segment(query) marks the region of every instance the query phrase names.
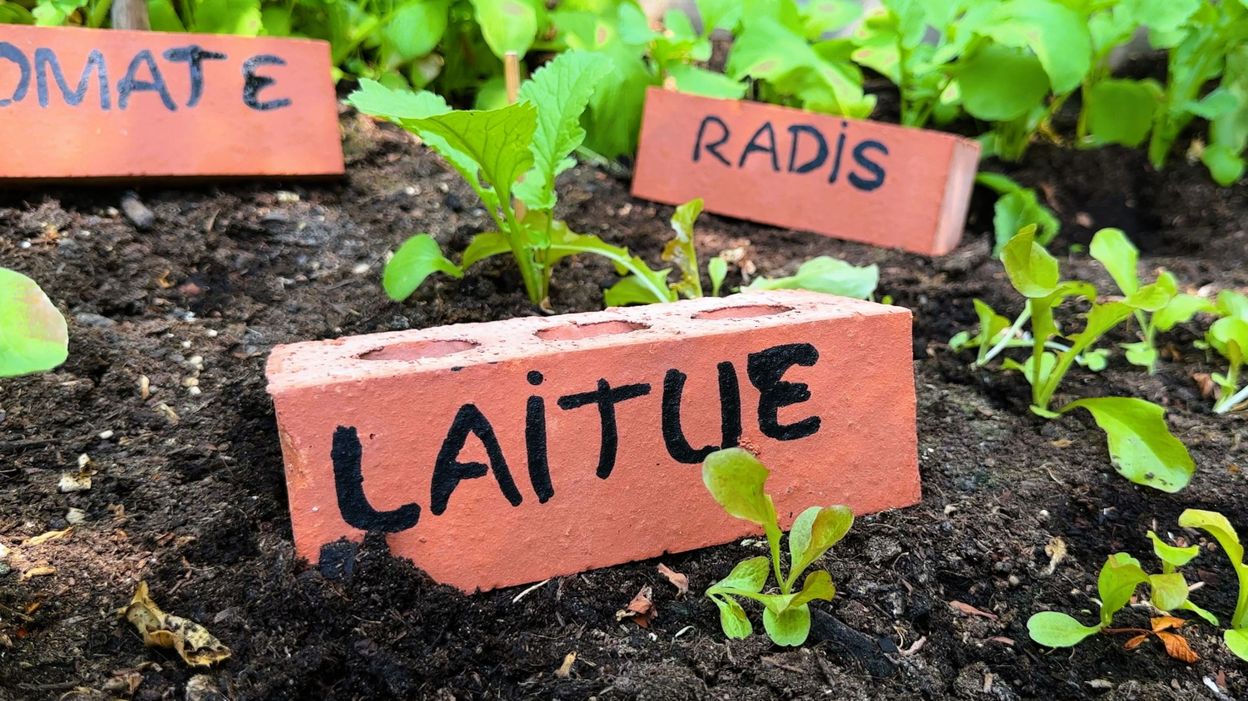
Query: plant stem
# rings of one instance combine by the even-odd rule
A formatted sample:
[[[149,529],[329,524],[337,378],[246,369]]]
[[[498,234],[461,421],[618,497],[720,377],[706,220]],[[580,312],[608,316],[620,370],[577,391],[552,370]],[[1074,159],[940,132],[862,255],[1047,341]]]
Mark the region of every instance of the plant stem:
[[[1017,335],[1022,326],[1031,316],[1031,310],[1030,305],[1026,305],[1011,327],[1007,329],[1002,339],[986,353],[975,362],[977,366],[982,367],[992,360],[1004,350]]]
[[[781,532],[776,524],[766,524],[765,528],[770,550],[774,574],[783,594],[789,594],[789,586],[781,572],[780,561],[780,544]]]

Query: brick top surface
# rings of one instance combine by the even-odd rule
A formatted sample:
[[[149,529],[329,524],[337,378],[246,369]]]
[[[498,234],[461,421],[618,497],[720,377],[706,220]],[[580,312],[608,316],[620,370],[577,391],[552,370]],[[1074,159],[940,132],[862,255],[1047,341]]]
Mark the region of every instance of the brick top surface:
[[[680,338],[693,338],[740,333],[744,326],[761,329],[801,322],[860,316],[911,315],[906,308],[806,291],[786,290],[765,292],[745,292],[722,298],[703,298],[672,305],[660,304],[545,317],[525,317],[496,322],[456,324],[424,330],[407,330],[276,346],[267,363],[268,390],[270,394],[314,386],[322,386],[418,372],[557,355],[565,352],[644,345]]]

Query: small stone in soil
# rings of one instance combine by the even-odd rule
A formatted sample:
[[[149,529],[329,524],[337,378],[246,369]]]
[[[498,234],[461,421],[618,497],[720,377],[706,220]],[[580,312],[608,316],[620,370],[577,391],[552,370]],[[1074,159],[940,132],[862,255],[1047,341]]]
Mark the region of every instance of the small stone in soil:
[[[74,507],[70,507],[65,517],[66,522],[72,525],[77,525],[86,522],[86,512],[80,508]]]
[[[116,325],[115,321],[107,317],[98,314],[82,312],[75,315],[75,321],[81,325],[94,328],[106,328]]]
[[[135,192],[129,191],[122,195],[120,206],[125,215],[138,230],[147,230],[155,223],[155,215],[150,209],[146,207]]]

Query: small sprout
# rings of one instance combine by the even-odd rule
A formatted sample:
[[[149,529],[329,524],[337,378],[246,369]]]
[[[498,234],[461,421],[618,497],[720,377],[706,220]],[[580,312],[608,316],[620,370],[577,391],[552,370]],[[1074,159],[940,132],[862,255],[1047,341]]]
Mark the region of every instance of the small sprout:
[[[737,598],[751,599],[764,605],[763,622],[767,634],[776,644],[790,646],[802,645],[809,635],[811,616],[808,603],[817,599],[831,601],[836,590],[827,571],[816,570],[807,575],[799,589],[795,589],[798,577],[846,534],[853,522],[853,512],[842,506],[807,508],[794,521],[788,537],[789,571],[784,575],[781,559],[781,532],[772,497],[763,491],[769,471],[750,453],[740,448],[730,448],[710,454],[703,463],[703,481],[713,497],[730,515],[762,526],[766,535],[771,557],[759,556],[742,561],[723,579],[711,586],[706,593],[719,609],[722,630],[730,638],[746,638],[753,632],[752,624]],[[771,575],[775,578],[780,593],[764,591]]]

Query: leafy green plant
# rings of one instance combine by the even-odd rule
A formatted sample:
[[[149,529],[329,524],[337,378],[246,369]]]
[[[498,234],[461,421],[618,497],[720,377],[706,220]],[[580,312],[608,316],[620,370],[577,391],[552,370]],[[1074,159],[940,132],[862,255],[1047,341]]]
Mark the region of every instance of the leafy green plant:
[[[392,90],[373,81],[364,81],[348,101],[364,113],[385,117],[418,135],[453,166],[477,194],[498,230],[475,235],[458,265],[445,257],[432,237],[423,233],[406,241],[386,267],[382,282],[392,299],[405,299],[435,270],[459,278],[466,267],[491,256],[510,253],[518,264],[527,294],[534,304],[547,305],[553,266],[567,256],[590,252],[607,258],[629,277],[623,282],[636,298],[645,293],[651,301],[672,301],[676,297],[666,284],[667,271],[657,272],[623,248],[608,245],[596,236],[576,234],[554,216],[556,176],[574,163],[569,156],[585,138],[579,120],[596,82],[610,67],[602,56],[570,51],[549,62],[521,87],[519,102],[493,110],[455,111],[436,95]],[[512,197],[525,204],[518,208]]]
[[[1216,373],[1211,376],[1219,390],[1219,397],[1214,407],[1215,413],[1227,413],[1242,403],[1248,401],[1248,384],[1240,388],[1241,374],[1248,356],[1248,296],[1225,289],[1219,294],[1215,308],[1220,317],[1212,324],[1205,337],[1205,344],[1228,360],[1228,370],[1224,373]]]
[[[711,71],[698,65],[710,59],[712,50],[710,35],[719,24],[732,21],[732,3],[703,0],[699,5],[704,25],[702,31],[696,31],[691,20],[683,11],[674,8],[665,13],[661,30],[652,29],[644,11],[635,0],[566,0],[551,12],[551,19],[559,34],[557,41],[568,49],[597,53],[611,60],[613,68],[599,82],[583,120],[588,133],[585,146],[594,153],[611,158],[635,153],[646,88],[667,84],[680,91],[704,96],[736,99],[744,95],[747,86],[720,73]]]
[[[1248,662],[1248,563],[1244,563],[1244,550],[1236,531],[1225,516],[1216,512],[1193,509],[1187,509],[1179,516],[1179,526],[1203,530],[1216,540],[1226,555],[1236,575],[1238,583],[1238,592],[1235,609],[1230,620],[1230,628],[1224,632],[1224,642],[1233,653]]]
[[[1008,325],[982,301],[975,305],[982,322],[978,337],[954,337],[960,347],[978,346],[981,350],[980,362],[985,362],[1015,343],[1024,324],[1030,321],[1030,356],[1023,363],[1006,357],[1003,368],[1020,371],[1032,388],[1031,411],[1050,420],[1080,408],[1087,410],[1107,436],[1109,454],[1116,469],[1131,481],[1169,492],[1181,490],[1189,481],[1196,467],[1185,446],[1168,431],[1162,406],[1140,399],[1123,397],[1096,397],[1074,400],[1054,410],[1053,399],[1067,373],[1082,358],[1085,365],[1095,344],[1108,332],[1132,316],[1136,309],[1154,313],[1169,304],[1174,293],[1158,283],[1141,287],[1122,301],[1098,302],[1096,287],[1086,282],[1061,280],[1058,261],[1036,241],[1036,226],[1025,227],[1002,248],[1002,260],[1012,286],[1028,300],[1017,321]],[[1061,331],[1054,311],[1071,297],[1091,304],[1083,329],[1076,333]]]
[[[729,638],[746,638],[753,632],[753,627],[738,598],[754,600],[764,605],[763,619],[766,632],[776,644],[790,646],[802,645],[809,635],[811,616],[808,603],[816,599],[831,601],[836,591],[829,574],[823,570],[815,570],[806,576],[800,589],[795,588],[798,578],[847,533],[853,522],[853,513],[844,506],[811,507],[802,512],[794,521],[788,537],[789,568],[786,576],[781,560],[781,532],[772,498],[764,490],[769,471],[753,455],[741,448],[730,448],[710,454],[703,463],[703,482],[713,497],[728,514],[761,526],[767,538],[770,555],[751,558],[736,565],[728,576],[710,587],[705,594],[718,606],[722,630]],[[764,593],[770,576],[774,575],[779,592]]]
[[[1208,301],[1196,296],[1178,292],[1178,282],[1172,273],[1164,271],[1156,277],[1154,293],[1160,298],[1169,298],[1164,305],[1152,311],[1137,305],[1133,312],[1142,340],[1122,345],[1127,359],[1132,364],[1147,368],[1150,373],[1155,372],[1158,355],[1155,334],[1168,331],[1178,324],[1187,322],[1199,312],[1212,312],[1214,307]],[[1138,251],[1122,231],[1115,228],[1105,228],[1095,233],[1089,248],[1089,253],[1105,267],[1123,295],[1130,299],[1141,291],[1142,287],[1137,273]]]
[[[47,371],[61,365],[68,357],[68,334],[65,320],[46,295],[33,280],[15,271],[0,267],[0,377],[9,377]]]
[[[1060,221],[1049,208],[1040,203],[1037,193],[1033,189],[1024,187],[1009,177],[999,173],[985,171],[977,174],[976,183],[989,188],[999,195],[994,207],[994,255],[999,256],[1002,248],[1019,230],[1028,225],[1035,225],[1037,229],[1036,241],[1046,247],[1060,231]]]
[[[1248,8],[1238,1],[1187,0],[1173,3],[1172,22],[1160,27],[1151,24],[1150,40],[1154,46],[1168,48],[1167,79],[1160,109],[1156,110],[1148,150],[1150,159],[1157,169],[1164,166],[1180,133],[1198,116],[1210,120],[1212,141],[1205,149],[1202,158],[1219,184],[1228,185],[1242,176],[1244,166],[1242,155],[1248,135],[1244,117],[1248,112],[1248,53],[1243,46],[1248,34]],[[1205,84],[1220,77],[1222,81],[1218,88],[1201,97]]]

